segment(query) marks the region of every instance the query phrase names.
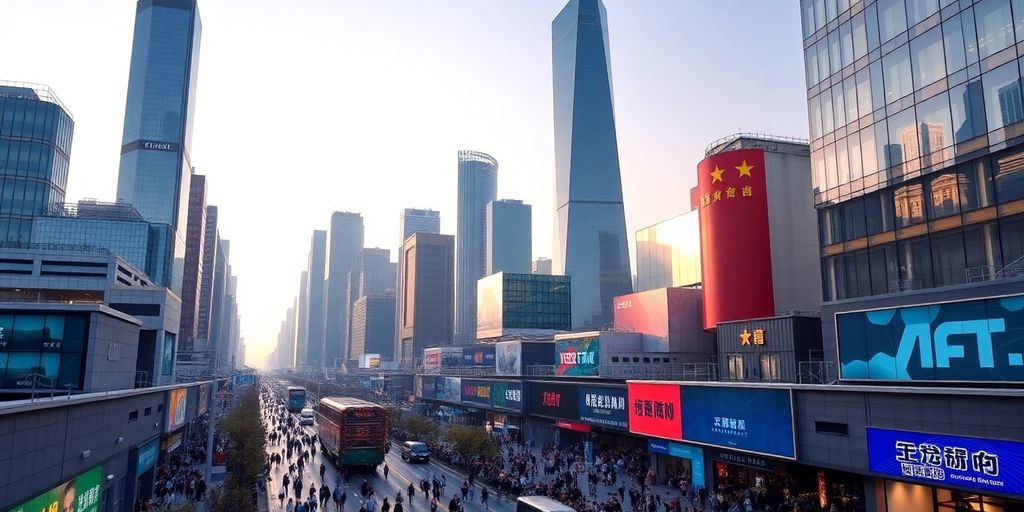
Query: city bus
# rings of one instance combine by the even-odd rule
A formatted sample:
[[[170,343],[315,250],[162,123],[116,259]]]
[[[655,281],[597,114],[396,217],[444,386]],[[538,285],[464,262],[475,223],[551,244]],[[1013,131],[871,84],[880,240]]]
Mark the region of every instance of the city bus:
[[[321,400],[317,413],[318,431],[324,453],[339,467],[357,467],[368,468],[377,466],[384,461],[385,453],[391,448],[388,440],[387,413],[384,407],[374,403],[350,397],[326,397]]]
[[[297,386],[291,386],[287,388],[287,395],[288,411],[294,413],[300,412],[306,405],[306,392],[305,388]]]
[[[518,498],[517,503],[516,512],[574,512],[574,509],[560,502],[550,498],[542,496],[526,496]]]

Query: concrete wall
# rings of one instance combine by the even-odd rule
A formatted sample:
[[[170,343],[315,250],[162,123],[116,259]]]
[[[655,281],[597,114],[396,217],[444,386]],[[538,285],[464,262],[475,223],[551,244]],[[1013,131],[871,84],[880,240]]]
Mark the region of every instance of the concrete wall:
[[[805,146],[786,145],[785,148],[803,148],[799,151],[765,152],[766,180],[768,196],[770,243],[774,298],[777,315],[790,311],[817,311],[821,302],[820,247],[818,243],[817,214],[813,205],[809,154]]]
[[[86,361],[83,384],[83,391],[103,391],[134,388],[140,326],[119,318],[100,313],[92,313],[90,317],[89,336],[85,357]]]

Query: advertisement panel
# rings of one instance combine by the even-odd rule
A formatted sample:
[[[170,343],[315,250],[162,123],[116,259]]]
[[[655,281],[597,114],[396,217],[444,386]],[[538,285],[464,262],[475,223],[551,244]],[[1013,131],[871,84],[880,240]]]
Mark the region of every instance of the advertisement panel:
[[[867,427],[869,467],[872,472],[939,486],[948,485],[985,491],[992,491],[1019,496],[1024,495],[1024,443],[1018,442],[913,432]]]
[[[523,394],[522,389],[523,384],[520,382],[496,381],[492,381],[491,386],[491,395],[494,407],[496,408],[520,412],[522,411]]]
[[[210,397],[212,385],[208,383],[199,385],[198,398],[199,402],[197,415],[205,414],[209,408]]]
[[[74,478],[55,487],[17,506],[7,509],[7,512],[48,512],[53,511],[98,512],[100,508],[103,477],[102,466],[96,466]]]
[[[494,344],[488,345],[479,345],[464,347],[462,349],[462,366],[466,367],[483,368],[495,368],[495,358],[496,352]]]
[[[674,457],[689,459],[691,462],[691,475],[693,488],[704,487],[705,483],[704,468],[704,454],[703,449],[697,446],[693,446],[660,439],[648,439],[648,451],[652,453],[657,453]]]
[[[158,436],[138,448],[137,452],[136,477],[143,474],[146,471],[155,466],[159,454],[160,440]]]
[[[517,376],[522,375],[521,360],[522,343],[515,341],[509,341],[507,342],[500,342],[495,344],[496,356],[496,374],[506,376]]]
[[[423,375],[417,377],[417,379],[420,384],[420,389],[417,395],[423,398],[427,398],[432,399],[436,398],[436,376],[421,376]]]
[[[255,384],[255,374],[238,374],[233,376],[233,382],[236,387],[242,387],[251,386]]]
[[[682,392],[682,405],[683,439],[726,448],[795,459],[794,434],[794,424],[790,391],[785,389],[736,388],[728,387],[702,387],[686,386]]]
[[[476,339],[496,338],[503,335],[503,288],[504,278],[503,274],[497,273],[477,280],[477,308]]]
[[[435,348],[430,348],[424,349],[422,366],[425,372],[435,373],[439,371],[441,367],[441,350],[440,346]]]
[[[598,367],[600,359],[600,336],[588,336],[578,338],[556,339],[556,369],[555,374],[561,376],[598,376]]]
[[[1010,382],[1024,382],[1024,294],[1005,297],[844,313],[836,314],[836,326],[841,378],[849,380]]]
[[[574,385],[545,382],[532,382],[527,388],[529,413],[542,416],[575,420],[579,418],[578,387]]]
[[[460,404],[462,395],[461,382],[461,377],[436,377],[436,399]]]
[[[614,302],[615,306],[614,315],[614,321],[617,328],[621,327],[628,331],[640,333],[663,340],[667,351],[669,332],[668,307],[668,294],[667,289],[661,288],[615,297]]]
[[[682,393],[680,384],[664,383],[627,382],[627,393],[628,423],[630,432],[675,440],[682,440],[683,431],[682,424]]]
[[[475,404],[490,407],[492,404],[491,394],[492,396],[491,384],[489,381],[465,379],[461,379],[461,402],[466,403]]]
[[[594,387],[585,386],[580,388],[579,395],[579,420],[586,422],[604,426],[628,430],[628,417],[626,409],[626,388]]]
[[[169,391],[167,397],[167,424],[166,432],[170,432],[183,425],[186,419],[187,392],[187,388],[177,388]]]

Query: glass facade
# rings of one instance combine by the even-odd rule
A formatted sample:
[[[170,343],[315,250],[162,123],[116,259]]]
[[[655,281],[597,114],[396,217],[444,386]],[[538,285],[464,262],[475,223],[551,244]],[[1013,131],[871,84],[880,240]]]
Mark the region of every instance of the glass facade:
[[[102,247],[121,257],[140,270],[146,270],[149,239],[149,224],[143,221],[123,221],[54,216],[44,216],[36,219],[32,227],[32,239],[35,243],[85,245]]]
[[[991,278],[1000,269],[1024,257],[1024,154],[1024,111],[1020,74],[1024,61],[1016,46],[1024,43],[1024,0],[956,0],[802,0],[802,12],[814,194],[819,213],[824,300],[835,300],[957,284]]]
[[[501,272],[478,280],[478,294],[477,339],[497,338],[519,330],[543,330],[566,331],[571,330],[571,301],[570,278],[566,276]]]
[[[455,338],[458,343],[468,343],[475,339],[476,321],[476,281],[486,275],[487,236],[486,223],[486,211],[488,203],[496,200],[498,164],[494,158],[484,153],[475,151],[458,151],[458,197],[456,252],[456,281]]]
[[[607,14],[601,0],[571,0],[552,23],[553,93],[556,170],[556,213],[553,273],[571,276],[573,288],[572,320],[574,329],[599,328],[613,320],[613,298],[633,291],[628,251],[613,106],[607,28]]]
[[[3,388],[24,390],[30,388],[32,384],[27,384],[26,377],[35,374],[52,380],[55,389],[81,389],[83,380],[84,356],[86,352],[89,329],[89,314],[53,313],[19,311],[15,312],[0,312],[0,378]]]
[[[195,0],[139,0],[137,7],[117,192],[117,201],[133,204],[148,222],[169,225],[174,236],[168,240],[171,257],[162,259],[164,267],[158,274],[167,276],[167,280],[152,276],[158,284],[169,286],[180,295],[184,260],[187,213],[191,171],[189,156],[201,34],[201,23]]]
[[[701,284],[700,238],[698,209],[636,231],[637,271],[637,292],[668,287],[689,286]]]
[[[519,200],[500,200],[488,203],[486,207],[486,269],[484,275],[490,275],[497,272],[530,273],[532,269],[532,207]]]
[[[74,123],[69,114],[47,88],[39,86],[9,85],[0,81],[0,242],[31,242],[32,219],[64,201]]]

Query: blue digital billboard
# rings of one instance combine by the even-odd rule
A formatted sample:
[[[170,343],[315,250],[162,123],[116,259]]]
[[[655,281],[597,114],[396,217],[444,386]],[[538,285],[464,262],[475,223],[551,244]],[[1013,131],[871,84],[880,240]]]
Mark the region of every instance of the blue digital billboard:
[[[948,485],[985,491],[992,491],[1019,496],[1024,495],[1024,443],[1018,442],[913,432],[867,427],[869,467],[872,472],[902,478],[933,485]]]
[[[583,386],[579,392],[579,409],[580,421],[599,425],[628,430],[628,416],[626,406],[626,388],[620,388]]]
[[[730,387],[702,387],[684,386],[682,396],[683,440],[751,452],[795,459],[794,426],[790,391],[785,389],[742,388]]]
[[[850,380],[926,381],[1024,382],[1024,295],[836,314],[836,327],[841,379]]]
[[[688,459],[691,461],[691,480],[693,488],[704,487],[705,483],[704,468],[704,453],[702,448],[695,446],[687,445],[667,440],[648,438],[648,451],[652,453],[657,453],[674,457]]]

